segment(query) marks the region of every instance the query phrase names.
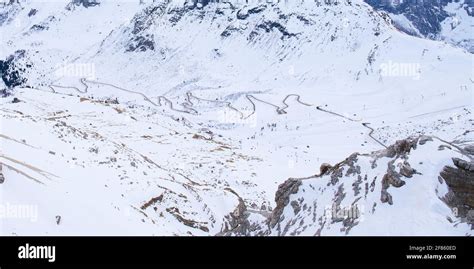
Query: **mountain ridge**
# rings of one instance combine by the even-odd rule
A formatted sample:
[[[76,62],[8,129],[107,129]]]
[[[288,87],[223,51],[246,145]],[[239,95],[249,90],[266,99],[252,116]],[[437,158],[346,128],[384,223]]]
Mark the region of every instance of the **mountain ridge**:
[[[0,160],[4,182],[0,184],[1,199],[10,203],[36,205],[40,213],[36,223],[8,218],[0,227],[1,234],[204,235],[266,235],[315,234],[321,228],[321,235],[390,234],[395,235],[446,234],[467,235],[473,230],[463,220],[470,210],[456,216],[450,211],[462,202],[463,193],[453,186],[455,195],[447,202],[440,201],[435,189],[448,192],[447,183],[436,183],[441,170],[455,157],[459,166],[468,167],[466,156],[457,151],[472,144],[472,54],[444,42],[414,37],[397,30],[386,13],[375,10],[364,1],[322,2],[320,6],[311,1],[270,3],[233,4],[229,1],[136,1],[99,1],[25,2],[7,5],[0,10],[0,53],[4,98],[0,98]],[[320,203],[319,211],[332,204],[333,197],[343,206],[357,198],[360,206],[365,205],[366,222],[358,224],[340,218],[324,227],[307,212],[312,203]],[[402,156],[389,156],[386,148],[400,140],[422,136],[442,138],[421,145]],[[404,161],[424,175],[415,174],[402,185],[396,176],[385,176],[392,160],[396,174],[410,172]],[[387,214],[408,219],[408,224],[389,225]],[[365,174],[374,175],[374,191],[368,190],[365,200]],[[314,178],[300,181],[322,166],[324,182]],[[413,193],[426,194],[426,202],[409,200]],[[377,159],[380,165],[373,169],[370,163],[381,151],[387,156]],[[320,193],[306,184],[317,184],[324,192]],[[371,215],[372,202],[378,202],[377,210]],[[421,226],[431,221],[435,222],[429,230]],[[465,173],[446,169],[445,174]],[[333,166],[348,156],[349,161]],[[61,216],[61,225],[56,224],[56,216]],[[353,152],[380,152],[354,155]],[[349,211],[359,217],[360,211]]]

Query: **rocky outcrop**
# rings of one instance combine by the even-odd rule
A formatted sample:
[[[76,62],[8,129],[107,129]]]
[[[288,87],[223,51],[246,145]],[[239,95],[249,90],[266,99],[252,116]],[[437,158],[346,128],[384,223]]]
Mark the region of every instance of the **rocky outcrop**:
[[[320,173],[310,177],[297,179],[291,178],[280,185],[275,195],[276,207],[260,231],[254,229],[253,234],[276,235],[315,235],[340,234],[349,235],[360,225],[378,225],[381,220],[376,217],[379,210],[389,211],[394,208],[393,214],[402,214],[397,217],[400,226],[407,225],[404,230],[414,231],[418,229],[406,224],[405,217],[416,218],[419,214],[406,213],[415,210],[424,211],[433,210],[432,201],[439,201],[436,207],[448,209],[442,212],[454,212],[454,215],[420,214],[425,217],[437,215],[437,222],[452,223],[453,216],[460,218],[461,222],[473,223],[474,215],[474,162],[463,160],[458,156],[466,156],[466,147],[460,151],[461,147],[434,137],[418,136],[397,141],[386,149],[367,154],[354,153],[343,161],[332,166],[328,164],[321,165]],[[445,161],[447,149],[452,153],[454,166],[436,166]],[[394,227],[378,227],[379,231],[393,231]],[[431,160],[424,162],[419,159],[420,154]],[[406,208],[406,200],[414,201],[410,208]],[[246,218],[247,226],[257,225]],[[413,220],[414,223],[424,223],[428,220]],[[420,235],[425,232],[424,228],[418,227]],[[419,171],[429,171],[429,174],[424,174]],[[392,188],[401,190],[391,191]],[[446,149],[439,150],[440,146]],[[420,197],[416,196],[419,191]]]
[[[449,187],[449,192],[444,198],[445,202],[455,211],[462,220],[467,222],[472,225],[474,224],[474,162],[470,161],[466,161],[458,158],[453,158],[453,162],[454,166],[445,166],[443,170],[440,174],[441,177]]]
[[[332,167],[333,166],[327,163],[323,163],[320,167],[320,175],[323,175],[327,173]]]
[[[143,52],[149,50],[154,50],[155,48],[155,44],[153,34],[149,35],[148,34],[144,36],[137,36],[133,38],[130,42],[128,47],[126,50],[127,52],[138,51]]]
[[[73,4],[77,6],[79,6],[81,5],[86,8],[93,7],[101,4],[100,3],[98,0],[73,0],[72,3]]]
[[[247,234],[249,229],[250,223],[247,218],[248,218],[247,208],[244,202],[240,197],[239,199],[239,203],[238,205],[233,212],[231,212],[227,218],[228,222],[223,230],[220,235],[227,235],[231,233],[240,235],[244,235]]]
[[[465,170],[469,172],[474,172],[474,162],[470,161],[466,161],[458,158],[453,158],[453,161],[454,165],[460,169]]]
[[[424,37],[432,39],[443,39],[444,37],[440,36],[443,29],[442,22],[448,19],[453,20],[450,27],[454,30],[460,22],[457,14],[453,14],[445,9],[448,4],[453,3],[457,3],[459,11],[463,10],[469,16],[474,17],[474,1],[470,0],[442,0],[432,1],[406,0],[402,1],[388,0],[366,0],[364,1],[378,10],[386,12],[393,17],[393,25],[398,29],[410,35]],[[460,36],[453,40],[446,40],[454,45],[464,47],[472,53],[474,52],[474,45],[470,36]],[[409,21],[411,25],[397,20],[401,15]]]
[[[4,183],[5,179],[5,178],[2,171],[2,166],[0,163],[0,184]]]
[[[289,179],[280,185],[276,193],[275,198],[276,206],[272,213],[272,214],[269,220],[269,225],[273,228],[276,224],[282,220],[282,214],[285,207],[289,204],[290,200],[290,195],[298,192],[299,186],[303,183],[298,179]]]
[[[151,51],[155,50],[156,46],[154,38],[154,35],[151,31],[152,26],[154,25],[156,20],[164,14],[166,10],[166,3],[161,3],[149,6],[145,8],[140,12],[135,15],[131,22],[132,26],[128,29],[130,37],[127,42],[125,52],[138,52]],[[180,12],[176,10],[172,12]]]
[[[230,188],[226,188],[226,190],[234,194],[238,199],[238,204],[236,208],[229,215],[225,217],[227,221],[224,227],[221,232],[216,235],[219,236],[224,236],[235,235],[244,236],[253,234],[258,235],[264,235],[261,231],[262,227],[259,223],[251,222],[249,221],[250,211],[247,207],[244,201],[235,191]]]
[[[416,146],[418,142],[419,138],[409,138],[401,140],[394,142],[396,143],[390,146],[384,151],[382,153],[383,156],[392,158],[398,156],[403,156],[409,153],[410,153],[411,149],[416,149]]]
[[[474,145],[467,145],[469,146],[465,146],[464,149],[468,154],[473,155],[474,155]]]
[[[24,75],[27,68],[32,66],[29,64],[24,64],[23,62],[25,54],[25,50],[17,50],[14,54],[10,55],[6,60],[0,60],[0,70],[1,78],[6,88],[0,90],[0,96],[7,96],[11,91],[14,87],[22,86],[26,84],[27,80]]]

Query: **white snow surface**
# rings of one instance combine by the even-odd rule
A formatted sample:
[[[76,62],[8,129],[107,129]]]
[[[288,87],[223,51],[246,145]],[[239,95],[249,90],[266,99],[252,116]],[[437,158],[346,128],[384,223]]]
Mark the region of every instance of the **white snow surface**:
[[[242,201],[251,214],[252,223],[263,224],[275,205],[275,194],[279,185],[289,178],[307,177],[316,173],[322,163],[338,163],[354,152],[369,153],[384,148],[361,123],[370,123],[374,137],[386,146],[412,135],[433,135],[463,146],[472,144],[473,62],[472,54],[444,43],[412,37],[398,31],[363,1],[318,6],[312,1],[229,3],[211,3],[201,8],[191,8],[182,1],[100,1],[100,5],[88,8],[72,5],[67,1],[28,1],[1,8],[8,16],[0,25],[0,60],[24,49],[27,85],[15,88],[12,96],[0,99],[0,161],[5,180],[0,186],[0,204],[31,206],[37,213],[37,219],[10,217],[0,219],[0,235],[214,235],[232,230],[234,217]],[[447,188],[437,180],[442,167],[459,155],[453,151],[438,151],[436,141],[416,149],[410,157],[414,163],[423,162],[421,175],[416,175],[404,187],[391,191],[394,205],[380,204],[372,215],[368,213],[380,195],[371,195],[357,202],[366,209],[365,219],[351,230],[348,235],[464,235],[473,233],[466,224],[448,221],[446,217],[456,218],[435,192]],[[338,186],[326,187],[322,181],[307,180],[302,188],[318,190],[295,194],[310,204],[317,203],[321,211],[328,204]],[[301,212],[295,219],[303,219],[306,226],[292,225],[286,234],[315,235],[319,221]],[[336,224],[325,226],[320,235],[346,235]],[[129,50],[139,39],[151,41],[154,48]],[[348,196],[344,202],[353,202],[349,179],[343,184]],[[286,208],[286,222],[294,219],[290,208]],[[44,30],[31,30],[33,25],[44,25]],[[283,235],[272,229],[268,234]]]

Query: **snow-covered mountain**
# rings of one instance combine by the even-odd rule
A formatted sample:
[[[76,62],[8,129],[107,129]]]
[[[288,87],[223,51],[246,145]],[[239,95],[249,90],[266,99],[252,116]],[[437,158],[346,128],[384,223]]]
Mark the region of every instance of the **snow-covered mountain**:
[[[241,234],[274,235],[383,235],[411,235],[415,234],[428,235],[470,235],[474,219],[471,208],[464,206],[472,203],[473,191],[473,177],[474,165],[472,167],[473,147],[460,147],[435,137],[421,136],[398,141],[386,149],[368,154],[355,153],[333,166],[326,164],[322,165],[319,173],[313,176],[299,179],[289,179],[280,186],[275,199],[277,205],[271,216],[263,222],[253,221],[249,213],[239,221],[239,228],[234,233]],[[461,157],[470,161],[462,161]],[[451,208],[446,207],[447,203]]]
[[[341,1],[190,1],[180,0],[136,1],[30,1],[9,1],[0,11],[2,92],[5,97],[0,99],[0,159],[4,181],[0,185],[0,202],[18,210],[22,206],[30,210],[29,218],[7,217],[0,222],[1,234],[122,234],[179,235],[400,234],[472,234],[470,214],[472,199],[450,201],[446,193],[463,193],[439,173],[456,158],[469,166],[473,156],[465,149],[472,145],[472,53],[442,42],[414,37],[397,30],[387,14],[376,10],[363,0]],[[351,203],[365,209],[363,218],[322,222],[324,209],[336,202],[337,206]],[[398,173],[406,162],[417,171],[410,179],[397,175],[407,184],[399,188],[387,187],[385,174]],[[420,138],[405,139],[412,149],[392,154],[394,141],[420,136],[435,137],[421,146]],[[315,168],[326,163],[326,173],[303,180],[294,180],[315,174]],[[409,220],[404,224],[393,222],[387,216]],[[406,199],[416,193],[427,199]]]
[[[474,1],[470,0],[431,0],[427,1],[413,0],[366,0],[366,2],[373,6],[375,9],[387,12],[393,21],[393,23],[398,29],[411,35],[445,41],[456,46],[462,47],[473,53],[474,49],[473,31],[474,25]]]

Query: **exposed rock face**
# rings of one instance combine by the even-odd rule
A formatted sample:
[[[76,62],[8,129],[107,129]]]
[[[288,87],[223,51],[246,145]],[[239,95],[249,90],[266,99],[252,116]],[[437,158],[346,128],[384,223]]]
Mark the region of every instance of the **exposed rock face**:
[[[407,178],[411,178],[416,172],[416,170],[412,168],[410,164],[407,162],[405,162],[401,165],[400,170],[400,174],[405,177]]]
[[[2,166],[0,163],[0,184],[4,183],[5,179],[2,171]]]
[[[367,4],[368,3],[377,9],[381,9],[394,14],[403,14],[411,21],[419,32],[425,36],[434,36],[440,32],[441,28],[440,22],[448,17],[449,15],[446,11],[441,8],[450,2],[450,0],[434,1],[424,1],[410,0],[404,1],[399,5],[394,5],[392,1],[366,0]],[[406,31],[406,29],[400,27],[401,30]],[[415,33],[407,32],[410,34],[417,34]]]
[[[21,50],[17,50],[14,54],[9,56],[6,60],[0,60],[0,74],[6,89],[0,89],[0,95],[7,96],[13,87],[22,86],[26,84],[27,80],[24,76],[26,69],[30,65],[26,64],[26,65],[21,62],[24,58],[25,51]]]
[[[155,44],[153,39],[153,35],[147,35],[143,36],[137,36],[132,40],[130,42],[129,46],[126,50],[127,52],[136,51],[141,51],[141,52],[149,50],[154,50],[155,48]]]
[[[226,216],[227,222],[221,232],[216,235],[221,236],[226,236],[235,235],[244,236],[253,234],[254,235],[263,235],[262,231],[262,225],[258,223],[252,222],[249,221],[250,212],[247,207],[244,201],[236,192],[229,188],[225,190],[229,191],[238,197],[239,201],[238,205],[233,212]]]
[[[260,223],[260,231],[257,224],[250,222],[245,225],[254,227],[253,234],[277,235],[323,235],[336,234],[351,235],[359,226],[374,227],[383,235],[389,230],[393,232],[394,226],[407,226],[400,231],[415,231],[414,225],[428,221],[440,222],[457,229],[449,220],[459,217],[462,222],[473,223],[474,217],[474,164],[458,157],[467,155],[458,146],[445,142],[434,137],[420,136],[398,141],[386,149],[368,154],[355,153],[336,165],[323,164],[320,169],[320,174],[311,177],[300,179],[291,178],[279,186],[275,196],[276,207],[264,225]],[[455,167],[438,165],[446,162],[446,154],[449,150],[449,155],[458,156],[452,160]],[[437,203],[436,208],[442,208],[443,215],[438,212],[432,213],[433,203]],[[436,219],[430,220],[416,218],[429,218],[436,214]],[[426,156],[430,161],[423,162],[420,157]],[[425,228],[419,227],[419,233],[425,233]],[[436,170],[441,172],[439,181]],[[437,150],[441,146],[445,147],[443,151]],[[377,217],[379,215],[394,218]],[[412,204],[407,205],[407,201],[412,201]],[[468,226],[464,223],[463,230]],[[396,191],[390,188],[401,189]]]
[[[136,52],[142,52],[150,50],[152,51],[155,50],[156,46],[154,39],[154,35],[151,31],[151,29],[157,19],[163,15],[166,9],[166,5],[162,3],[156,5],[150,6],[144,9],[140,12],[136,14],[132,20],[132,27],[128,29],[130,37],[126,45],[126,51],[129,52],[135,51]]]
[[[333,166],[327,163],[323,163],[320,167],[320,175],[323,175],[327,173],[332,167]]]
[[[247,10],[239,10],[237,13],[237,19],[242,20],[243,20],[247,19],[250,15],[259,13],[265,10],[266,9],[266,5],[261,5],[250,9],[246,11]]]
[[[446,165],[440,175],[449,187],[449,192],[444,198],[447,204],[457,211],[459,217],[460,217],[465,221],[472,225],[474,224],[474,162],[465,161],[458,158],[453,158],[454,167]]]
[[[472,162],[467,161],[457,158],[453,158],[453,162],[455,166],[463,170],[465,170],[469,172],[474,172],[474,162],[470,161]]]
[[[247,208],[244,201],[239,197],[239,203],[235,210],[232,212],[228,218],[230,227],[225,226],[227,227],[221,233],[225,235],[230,233],[228,232],[231,232],[239,235],[243,235],[247,233],[249,228],[250,224],[247,218],[248,217]]]
[[[472,155],[474,155],[474,145],[467,145],[469,146],[465,146],[464,149],[466,152]]]
[[[389,146],[385,151],[383,155],[387,157],[403,156],[404,155],[410,153],[411,148],[412,149],[416,149],[416,146],[418,142],[418,138],[414,139],[415,138],[410,138],[406,139],[397,141],[394,145]]]
[[[74,0],[71,2],[77,6],[83,5],[86,9],[87,8],[95,6],[100,5],[100,2],[97,0]]]
[[[269,220],[269,225],[274,228],[276,224],[281,221],[282,215],[284,208],[288,205],[290,200],[289,196],[298,192],[298,187],[302,184],[301,180],[295,179],[289,179],[279,186],[275,196],[276,207],[275,207]]]
[[[398,17],[402,16],[406,18],[411,25],[404,23],[394,19],[393,23],[399,30],[411,35],[424,37],[432,39],[444,39],[440,35],[443,29],[442,24],[443,21],[451,19],[452,21],[450,30],[454,30],[459,23],[458,14],[453,14],[445,9],[448,4],[455,3],[459,6],[459,10],[463,10],[467,16],[474,17],[474,1],[470,0],[432,0],[428,1],[410,0],[399,1],[399,5],[393,0],[366,0],[364,1],[378,10],[382,10],[390,14]],[[472,53],[474,52],[474,45],[470,36],[458,36],[456,42],[453,40],[447,40],[455,45],[464,47]]]

